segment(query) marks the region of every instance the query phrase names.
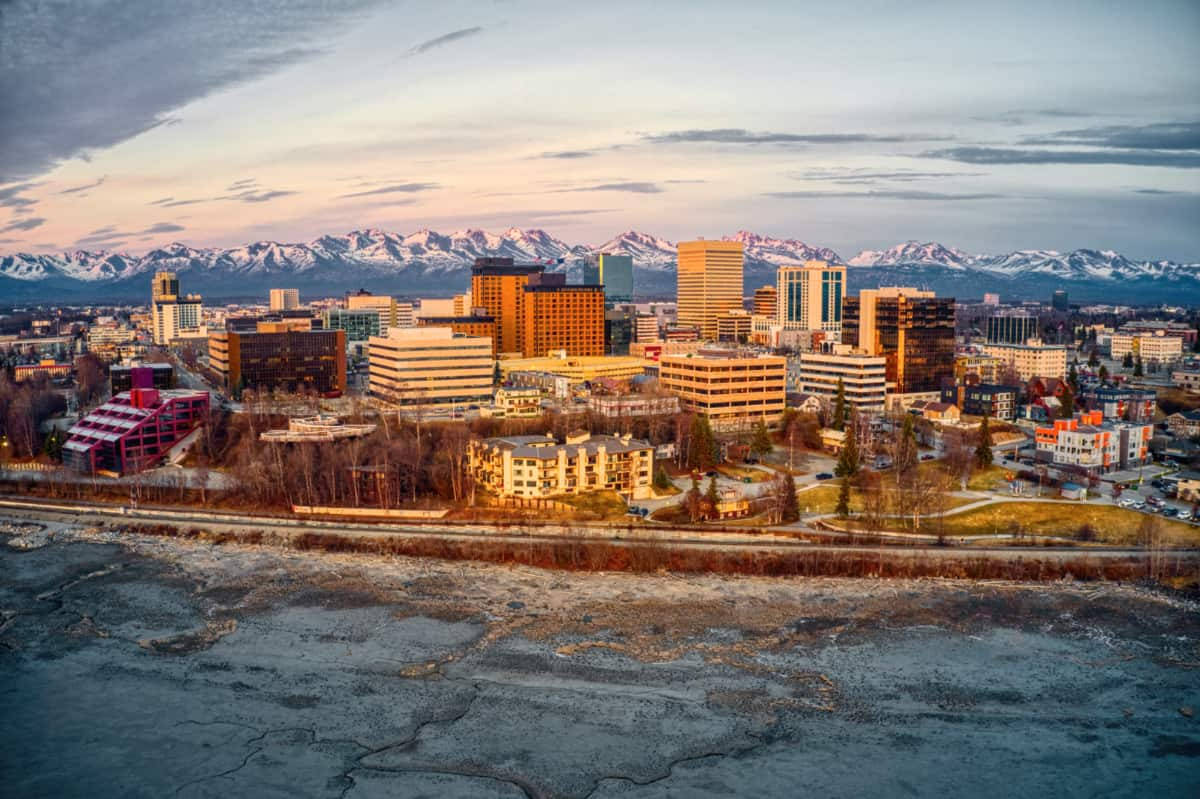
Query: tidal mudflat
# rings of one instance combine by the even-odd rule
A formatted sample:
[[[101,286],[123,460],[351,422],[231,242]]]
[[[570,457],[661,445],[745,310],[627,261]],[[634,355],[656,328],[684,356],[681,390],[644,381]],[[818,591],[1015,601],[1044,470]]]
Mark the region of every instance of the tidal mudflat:
[[[1114,796],[1195,797],[1200,787],[1200,609],[1188,602],[1130,585],[778,579],[577,574],[430,560],[296,553],[249,547],[207,545],[74,527],[9,524],[0,553],[0,779],[11,796],[615,797]]]

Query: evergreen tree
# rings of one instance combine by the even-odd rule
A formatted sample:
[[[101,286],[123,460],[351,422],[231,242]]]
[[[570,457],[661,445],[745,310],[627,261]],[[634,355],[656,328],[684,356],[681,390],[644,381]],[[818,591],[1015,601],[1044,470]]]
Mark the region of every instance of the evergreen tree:
[[[1126,353],[1123,359],[1122,364],[1123,368],[1129,369],[1134,367],[1134,359],[1132,353]]]
[[[1142,377],[1144,374],[1142,360],[1139,356],[1134,362],[1133,369],[1133,377]]]
[[[1067,377],[1067,381],[1072,391],[1078,391],[1078,374],[1075,363],[1072,361]]]
[[[1109,376],[1109,373],[1105,365],[1101,365],[1098,372],[1098,376],[1102,383],[1106,382]]]
[[[687,461],[689,468],[707,470],[717,463],[718,451],[715,439],[707,417],[698,414],[693,417],[691,427],[688,446]]]
[[[657,464],[654,474],[654,487],[661,491],[669,490],[672,484],[670,478],[662,464]]]
[[[709,481],[705,494],[705,498],[710,502],[715,510],[717,504],[719,500],[719,495],[716,481],[716,477],[712,477]]]
[[[782,522],[788,523],[797,521],[800,517],[799,505],[798,503],[794,478],[790,473],[785,473],[782,480],[783,486]]]
[[[1100,364],[1097,350],[1094,345],[1089,352],[1088,365],[1093,368]]]
[[[693,474],[690,488],[684,498],[684,503],[688,511],[690,520],[693,522],[698,521],[700,517],[700,508],[701,494],[698,480]]]
[[[500,365],[498,361],[495,361],[492,378],[493,382],[493,386],[499,386],[502,381],[502,373]]]
[[[756,426],[751,444],[751,452],[760,457],[767,455],[772,451],[773,445],[770,434],[764,420],[760,418]]]
[[[1066,386],[1060,399],[1061,405],[1060,412],[1061,418],[1069,418],[1074,415],[1075,409],[1075,394],[1071,387]]]
[[[839,377],[837,384],[834,411],[831,426],[834,430],[841,431],[845,429],[846,413],[845,390],[843,380]]]
[[[850,476],[843,476],[841,480],[836,510],[836,514],[842,518],[846,518],[849,514],[850,490]]]
[[[985,415],[982,420],[979,433],[979,442],[975,451],[975,457],[977,464],[981,469],[985,469],[991,466],[994,459],[991,447],[990,421],[990,415]]]
[[[835,470],[835,474],[840,477],[853,477],[859,472],[859,454],[856,437],[855,426],[852,422],[846,429],[846,436]]]
[[[915,423],[913,414],[907,412],[903,421],[899,438],[897,442],[895,467],[898,472],[903,473],[916,466],[918,459],[918,449],[915,431]]]

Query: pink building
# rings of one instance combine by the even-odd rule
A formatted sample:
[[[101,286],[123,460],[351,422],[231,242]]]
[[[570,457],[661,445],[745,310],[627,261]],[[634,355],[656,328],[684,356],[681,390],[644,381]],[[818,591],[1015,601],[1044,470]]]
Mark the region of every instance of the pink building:
[[[205,421],[209,408],[209,394],[202,391],[174,390],[161,391],[142,385],[153,378],[148,369],[143,376],[135,368],[134,389],[116,395],[72,426],[63,447],[63,460],[66,465],[84,472],[111,472],[119,475],[138,472],[153,466],[176,444]]]

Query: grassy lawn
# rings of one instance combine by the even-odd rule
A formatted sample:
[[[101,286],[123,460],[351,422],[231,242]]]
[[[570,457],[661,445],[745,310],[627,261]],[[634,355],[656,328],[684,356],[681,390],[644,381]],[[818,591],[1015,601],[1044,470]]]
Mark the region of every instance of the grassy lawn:
[[[1001,466],[993,465],[983,470],[976,470],[968,480],[967,489],[981,491],[1003,489],[1006,482],[1005,475],[1008,470]]]
[[[826,482],[815,488],[800,491],[797,495],[800,509],[805,513],[835,513],[840,487],[840,479]],[[857,488],[852,487],[850,499],[850,513],[857,513],[863,511],[863,495]],[[976,500],[958,497],[947,497],[947,508],[953,508],[968,504]],[[889,504],[894,505],[891,486],[885,486]]]
[[[734,480],[741,480],[748,476],[754,483],[767,481],[771,479],[771,475],[767,472],[749,467],[725,464],[716,468],[720,473]]]
[[[1148,514],[1110,506],[1075,503],[1031,503],[1013,502],[980,508],[944,517],[944,532],[949,536],[978,535],[992,533],[1005,534],[1011,532],[1015,523],[1027,535],[1047,535],[1075,538],[1084,524],[1091,526],[1095,541],[1112,544],[1136,544],[1138,529]],[[1156,519],[1164,532],[1168,543],[1197,545],[1200,541],[1200,527],[1160,517]],[[933,532],[936,521],[926,519],[921,526],[925,532]]]
[[[615,491],[595,491],[582,494],[569,494],[554,496],[554,500],[570,506],[575,509],[580,518],[605,520],[623,518],[627,515],[628,508],[624,500]]]

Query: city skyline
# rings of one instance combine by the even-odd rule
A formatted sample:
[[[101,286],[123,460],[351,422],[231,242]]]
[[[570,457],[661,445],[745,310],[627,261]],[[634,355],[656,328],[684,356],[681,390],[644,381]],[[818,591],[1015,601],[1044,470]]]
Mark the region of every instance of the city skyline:
[[[305,241],[326,233],[373,227],[391,230],[540,227],[570,241],[598,243],[625,229],[648,230],[676,241],[747,228],[852,253],[908,240],[939,241],[974,252],[1090,247],[1115,249],[1135,258],[1195,261],[1200,254],[1200,91],[1200,60],[1191,44],[1200,28],[1200,11],[1179,1],[1096,14],[1088,3],[982,9],[941,4],[906,10],[873,4],[853,11],[785,5],[565,9],[535,3],[445,4],[434,10],[349,0],[341,3],[232,3],[162,14],[151,4],[12,5],[0,19],[0,50],[7,54],[0,88],[14,110],[0,125],[0,253],[106,249],[139,252],[176,239],[194,246],[235,246],[254,240]]]

